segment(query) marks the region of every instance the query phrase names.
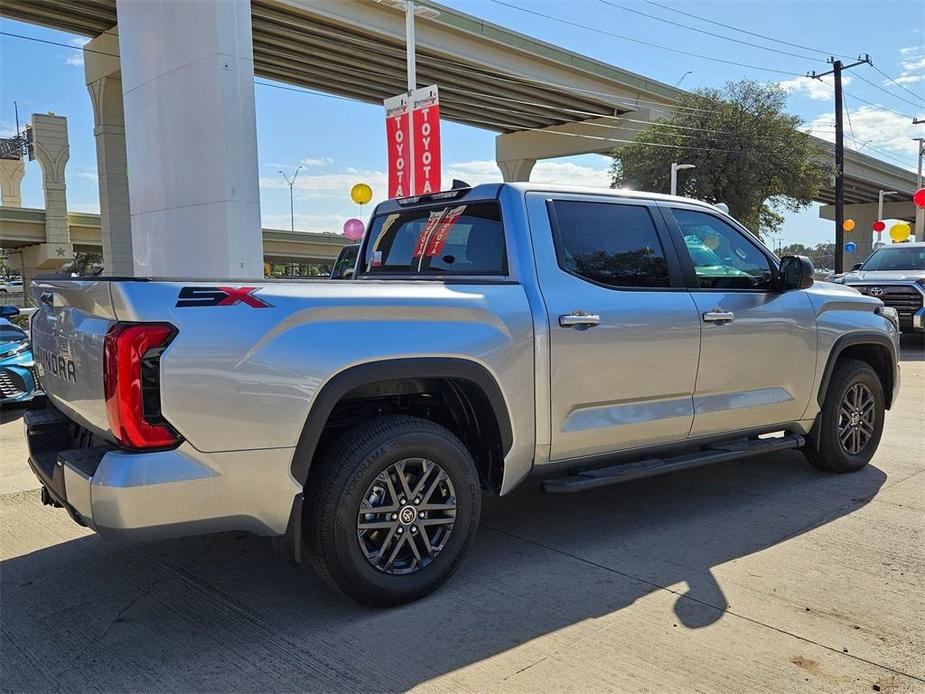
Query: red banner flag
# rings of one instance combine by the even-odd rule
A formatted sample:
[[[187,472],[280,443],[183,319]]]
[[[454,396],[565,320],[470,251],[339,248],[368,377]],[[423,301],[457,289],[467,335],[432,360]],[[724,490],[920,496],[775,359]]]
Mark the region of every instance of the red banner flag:
[[[436,85],[389,98],[384,101],[386,116],[389,192],[389,198],[410,196],[439,191],[441,186],[440,121],[438,90]]]
[[[436,229],[431,235],[427,248],[426,255],[432,257],[442,253],[448,236],[453,227],[466,208],[464,204],[446,212]]]
[[[441,190],[440,121],[439,100],[436,86],[415,90],[411,96],[412,140],[412,150],[414,177],[414,195],[434,192]]]
[[[410,183],[411,173],[409,131],[408,101],[406,95],[400,95],[385,100],[388,165],[388,198],[404,197],[412,194]]]
[[[415,244],[415,250],[412,256],[414,258],[420,258],[424,255],[428,240],[440,221],[446,211],[445,208],[441,210],[430,212],[428,219],[423,227]]]

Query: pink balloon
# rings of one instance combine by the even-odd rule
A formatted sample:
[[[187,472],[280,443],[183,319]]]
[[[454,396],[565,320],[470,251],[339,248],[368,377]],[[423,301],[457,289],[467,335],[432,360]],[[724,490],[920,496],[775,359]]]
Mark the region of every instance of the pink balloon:
[[[364,233],[364,225],[362,221],[355,218],[350,218],[344,224],[343,229],[343,233],[345,237],[351,240],[357,240],[361,239]]]

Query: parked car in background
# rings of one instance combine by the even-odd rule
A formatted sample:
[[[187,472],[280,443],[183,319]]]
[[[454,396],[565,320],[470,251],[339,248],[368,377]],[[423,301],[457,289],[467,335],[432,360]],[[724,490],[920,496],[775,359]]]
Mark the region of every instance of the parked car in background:
[[[13,294],[20,294],[24,292],[22,280],[18,278],[0,279],[0,296],[5,296]]]
[[[638,192],[519,183],[479,185],[378,204],[359,250],[353,280],[248,281],[243,287],[227,280],[39,277],[30,288],[39,309],[31,321],[38,365],[47,400],[24,416],[31,467],[43,485],[46,504],[66,506],[74,519],[113,539],[153,539],[201,532],[242,531],[283,538],[294,557],[308,559],[325,582],[358,601],[384,607],[420,598],[440,586],[457,569],[479,526],[482,491],[504,496],[533,474],[543,474],[545,492],[569,493],[745,456],[799,448],[817,468],[839,474],[862,469],[873,457],[900,382],[896,310],[836,283],[815,283],[808,257],[776,257],[747,229],[714,207],[691,199]]]
[[[29,337],[25,331],[10,322],[8,318],[19,314],[19,310],[11,306],[1,306],[0,311],[0,404],[4,405],[31,400],[39,392],[34,366],[34,360]]]
[[[834,277],[831,281],[852,287],[864,294],[880,299],[886,305],[895,308],[899,315],[901,331],[925,333],[925,242],[885,245],[878,249],[865,261],[857,264],[847,273]]]
[[[332,268],[330,278],[333,279],[352,279],[354,275],[356,262],[358,255],[360,244],[352,244],[342,248]]]

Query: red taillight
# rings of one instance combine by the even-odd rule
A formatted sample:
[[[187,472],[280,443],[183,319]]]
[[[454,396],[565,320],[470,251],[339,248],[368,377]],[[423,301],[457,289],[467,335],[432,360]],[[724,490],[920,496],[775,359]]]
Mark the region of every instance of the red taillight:
[[[107,333],[104,343],[104,386],[106,407],[111,430],[122,445],[138,449],[170,447],[178,442],[177,435],[165,424],[150,421],[153,415],[160,419],[160,412],[145,412],[145,396],[147,391],[150,399],[150,390],[159,387],[159,382],[150,383],[151,378],[149,366],[152,352],[156,355],[170,340],[176,331],[170,324],[115,324]]]

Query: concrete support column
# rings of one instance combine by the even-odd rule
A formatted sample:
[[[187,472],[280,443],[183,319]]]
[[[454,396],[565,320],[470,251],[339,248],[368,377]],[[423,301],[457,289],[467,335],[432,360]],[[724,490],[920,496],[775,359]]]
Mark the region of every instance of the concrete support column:
[[[85,77],[94,112],[94,132],[96,143],[101,225],[101,235],[103,263],[107,275],[134,276],[131,221],[121,77],[118,53],[118,34],[111,30],[91,40],[84,48]]]
[[[519,159],[515,160],[499,161],[496,162],[502,173],[503,181],[508,182],[528,182],[533,168],[536,163],[536,159]]]
[[[248,0],[117,0],[122,82],[135,274],[227,278],[258,278],[263,276],[257,161],[251,11]]]
[[[34,245],[23,249],[23,259],[27,274],[30,270],[38,273],[56,270],[71,260],[73,251],[71,243],[67,209],[65,171],[69,155],[68,131],[66,118],[52,114],[33,114],[32,121],[35,157],[42,169],[45,204],[45,243]]]
[[[22,207],[21,186],[21,182],[24,176],[25,170],[25,165],[23,159],[0,159],[0,203],[5,207]]]

